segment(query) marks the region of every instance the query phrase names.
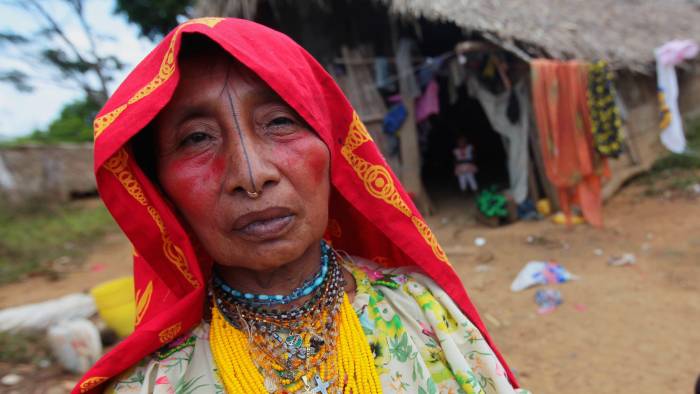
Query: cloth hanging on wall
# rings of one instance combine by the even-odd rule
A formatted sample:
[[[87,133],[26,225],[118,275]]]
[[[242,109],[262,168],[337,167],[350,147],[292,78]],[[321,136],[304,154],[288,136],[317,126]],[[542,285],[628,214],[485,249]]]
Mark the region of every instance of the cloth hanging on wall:
[[[407,115],[407,111],[403,103],[397,103],[390,108],[384,118],[383,123],[383,131],[388,134],[395,135],[403,124],[406,119]]]
[[[658,97],[660,108],[660,115],[661,141],[669,150],[675,153],[682,153],[686,148],[686,142],[678,102],[678,86],[675,65],[687,59],[694,58],[698,53],[698,44],[690,40],[678,40],[669,42],[655,50],[658,93]]]
[[[525,83],[521,81],[513,87],[512,91],[515,95],[520,110],[517,121],[513,122],[507,116],[511,92],[507,91],[497,94],[492,93],[489,89],[481,84],[477,78],[470,76],[467,80],[470,95],[479,101],[492,127],[503,137],[507,155],[510,184],[510,191],[516,203],[520,204],[526,200],[528,191],[528,136],[530,121],[528,114],[524,109],[527,104],[527,88]]]
[[[375,83],[379,89],[391,90],[395,90],[396,86],[392,79],[390,65],[389,60],[385,57],[381,57],[377,56],[374,61]]]
[[[461,59],[464,59],[463,55],[459,55],[451,60],[448,65],[448,74],[447,72],[448,80],[448,94],[449,104],[452,105],[456,103],[458,99],[459,94],[457,89],[463,85],[466,77],[466,75],[463,64]]]
[[[602,60],[590,65],[589,70],[588,104],[591,116],[591,130],[593,134],[594,145],[598,152],[604,156],[616,158],[620,156],[624,151],[623,147],[624,139],[622,129],[622,121],[616,99],[616,94],[614,86],[614,76],[612,72],[609,68],[607,62]]]
[[[588,80],[588,65],[578,62],[566,62],[538,59],[531,62],[532,99],[536,121],[539,131],[542,156],[548,178],[557,189],[561,207],[568,219],[571,215],[572,204],[579,204],[586,220],[591,224],[599,227],[603,226],[602,209],[602,177],[609,177],[610,172],[606,160],[595,151],[590,130],[591,122],[587,100]]]
[[[427,119],[431,115],[440,113],[439,102],[439,88],[438,84],[435,80],[431,80],[428,84],[423,94],[416,100],[415,115],[416,122],[419,123]]]

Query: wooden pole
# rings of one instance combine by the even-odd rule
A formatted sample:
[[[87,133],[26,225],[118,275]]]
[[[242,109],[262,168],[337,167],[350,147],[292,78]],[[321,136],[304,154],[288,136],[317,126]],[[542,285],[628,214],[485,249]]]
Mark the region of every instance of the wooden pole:
[[[399,77],[399,91],[404,105],[407,111],[407,115],[406,119],[398,132],[400,142],[401,164],[400,178],[404,187],[413,197],[413,202],[422,213],[426,215],[432,214],[432,205],[422,183],[421,176],[421,159],[418,135],[415,118],[415,98],[409,93],[406,84],[406,78]],[[396,54],[398,47],[398,29],[396,25],[396,20],[392,17],[391,24],[391,30],[393,50]],[[400,76],[408,71],[399,69],[397,71]]]

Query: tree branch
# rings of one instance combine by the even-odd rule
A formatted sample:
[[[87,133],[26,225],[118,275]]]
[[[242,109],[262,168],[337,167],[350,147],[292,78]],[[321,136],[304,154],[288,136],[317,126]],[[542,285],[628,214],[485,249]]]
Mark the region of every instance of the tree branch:
[[[68,37],[54,18],[36,0],[26,0],[43,18],[50,26],[50,28],[71,51],[76,58],[80,61],[87,64],[93,64],[92,70],[96,73],[101,86],[101,91],[102,97],[97,102],[102,103],[106,101],[109,95],[106,85],[106,81],[100,69],[100,62],[98,58],[93,62],[87,61],[80,51]],[[94,90],[85,81],[81,81],[80,84],[83,88],[88,96],[94,97],[95,95]],[[24,4],[23,7],[28,8]],[[78,6],[82,9],[82,5]],[[91,41],[93,39],[89,37]]]

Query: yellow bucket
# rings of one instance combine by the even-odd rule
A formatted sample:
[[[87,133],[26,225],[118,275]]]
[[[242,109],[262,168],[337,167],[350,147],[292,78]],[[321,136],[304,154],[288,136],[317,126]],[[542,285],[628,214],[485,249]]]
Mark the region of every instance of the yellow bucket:
[[[558,212],[558,213],[553,216],[552,216],[551,220],[556,224],[567,224],[567,219],[566,215],[562,212]],[[585,223],[585,219],[582,216],[578,215],[571,215],[570,219],[572,224],[576,225]]]
[[[539,214],[543,216],[549,216],[551,213],[551,207],[550,203],[548,199],[542,199],[537,202],[536,208]]]
[[[125,337],[132,333],[134,328],[135,314],[134,281],[133,277],[124,277],[103,283],[94,287],[90,292],[95,301],[98,312],[100,316],[108,326],[112,329],[121,337]]]

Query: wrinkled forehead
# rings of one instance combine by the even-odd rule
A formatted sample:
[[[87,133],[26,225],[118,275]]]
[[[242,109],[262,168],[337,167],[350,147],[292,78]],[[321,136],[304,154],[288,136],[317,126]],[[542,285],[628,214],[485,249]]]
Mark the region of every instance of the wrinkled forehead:
[[[212,40],[205,36],[197,34],[190,34],[183,37],[181,49],[178,56],[178,64],[181,74],[179,82],[205,79],[230,77],[234,76],[248,83],[258,85],[262,88],[273,91],[258,75],[239,61],[232,55]],[[178,87],[182,86],[181,82]]]

